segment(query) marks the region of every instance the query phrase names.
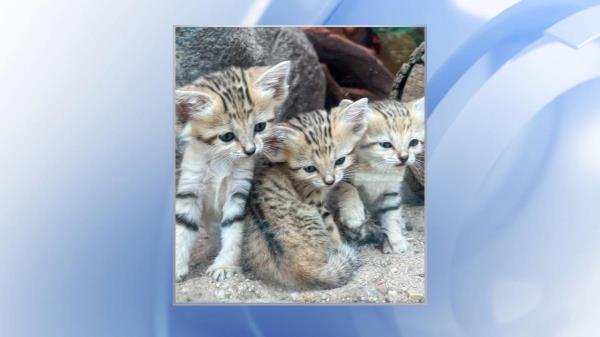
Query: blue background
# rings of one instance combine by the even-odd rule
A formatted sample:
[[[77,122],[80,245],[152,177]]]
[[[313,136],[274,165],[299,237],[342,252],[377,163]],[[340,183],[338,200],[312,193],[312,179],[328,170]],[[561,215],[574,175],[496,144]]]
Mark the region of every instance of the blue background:
[[[359,0],[233,1],[131,1],[75,2],[63,1],[3,1],[0,5],[0,290],[0,336],[512,336],[597,336],[600,329],[597,306],[600,301],[600,270],[598,263],[600,236],[600,34],[600,5],[597,1],[503,0],[373,1]],[[173,25],[231,25],[252,24],[427,25],[428,180],[427,185],[428,285],[426,306],[254,306],[210,307],[172,306],[173,118]]]

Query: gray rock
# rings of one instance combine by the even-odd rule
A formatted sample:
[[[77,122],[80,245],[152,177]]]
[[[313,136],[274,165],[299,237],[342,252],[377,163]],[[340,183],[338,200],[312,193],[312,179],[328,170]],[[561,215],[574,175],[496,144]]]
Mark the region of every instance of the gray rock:
[[[426,58],[425,49],[425,43],[421,43],[411,54],[407,63],[404,63],[396,75],[394,82],[393,88],[390,94],[390,98],[397,99],[404,102],[410,101],[424,96],[424,87],[425,77],[424,71]]]
[[[258,65],[273,65],[285,60],[291,60],[293,64],[290,82],[290,94],[282,109],[284,113],[283,117],[288,118],[300,112],[323,108],[325,96],[325,80],[316,54],[312,46],[302,31],[297,28],[281,28],[269,27],[247,28],[234,27],[206,28],[177,27],[176,32],[176,82],[177,86],[189,84],[201,75],[224,69],[231,66],[248,67]]]

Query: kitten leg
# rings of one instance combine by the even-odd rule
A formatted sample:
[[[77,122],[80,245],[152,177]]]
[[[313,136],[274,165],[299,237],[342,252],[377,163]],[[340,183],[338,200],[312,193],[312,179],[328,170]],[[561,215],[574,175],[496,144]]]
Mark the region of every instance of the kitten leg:
[[[228,198],[224,206],[223,217],[221,223],[221,248],[214,262],[207,270],[207,274],[217,281],[224,280],[240,272],[241,268],[240,258],[244,224],[245,208],[251,186],[253,170],[251,165],[245,169],[234,172],[228,193]]]
[[[408,249],[409,245],[403,235],[402,230],[405,226],[400,207],[401,205],[401,200],[400,193],[396,192],[390,192],[382,195],[379,208],[375,210],[374,214],[378,216],[387,236],[387,240],[384,244],[383,249],[383,253],[401,253]]]
[[[341,234],[340,236],[339,230],[335,222],[332,214],[328,211],[324,209],[320,211],[326,230],[331,234],[332,244],[333,242],[334,247],[339,247],[342,243]]]
[[[366,219],[366,212],[358,191],[354,186],[346,182],[340,182],[336,188],[335,193],[336,205],[339,210],[339,219],[342,225],[351,229],[357,229],[365,223]]]
[[[193,230],[189,229],[183,225],[177,223],[175,228],[176,244],[176,264],[175,268],[176,278],[176,282],[182,281],[185,276],[189,273],[189,262],[192,249],[197,237],[197,230]]]
[[[202,211],[201,207],[202,201],[198,193],[201,189],[202,180],[206,173],[202,169],[202,159],[197,155],[197,151],[191,145],[186,148],[181,165],[181,175],[178,182],[175,209],[176,220],[175,231],[175,271],[176,281],[180,281],[189,273],[189,262],[192,249],[196,240]]]
[[[175,256],[176,264],[175,269],[176,277],[176,281],[180,281],[189,273],[189,263],[191,252],[197,237],[200,215],[201,214],[200,203],[196,194],[192,192],[179,192],[176,196],[176,203],[175,210],[176,214],[175,237],[175,247],[176,251]]]

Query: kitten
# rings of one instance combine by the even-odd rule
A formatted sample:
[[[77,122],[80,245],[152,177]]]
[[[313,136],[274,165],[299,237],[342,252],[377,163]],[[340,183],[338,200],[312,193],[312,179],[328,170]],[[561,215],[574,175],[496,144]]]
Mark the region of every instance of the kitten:
[[[176,90],[176,108],[178,116],[184,115],[188,123],[181,129],[181,138],[186,143],[178,178],[175,210],[176,218],[175,234],[176,238],[176,280],[180,280],[188,274],[191,250],[196,239],[199,226],[221,227],[221,249],[207,273],[218,281],[231,276],[240,270],[240,254],[245,203],[252,183],[255,157],[263,148],[265,135],[270,123],[275,119],[276,111],[288,96],[288,75],[290,71],[290,61],[285,61],[271,67],[231,68],[201,77],[191,84]]]
[[[376,219],[382,226],[387,238],[383,244],[383,253],[399,253],[408,249],[408,243],[401,232],[405,226],[400,209],[401,201],[401,184],[407,167],[423,167],[418,158],[424,151],[425,129],[423,99],[406,103],[402,103],[395,100],[377,101],[369,104],[373,112],[369,120],[367,129],[358,147],[357,153],[358,159],[352,180],[352,184],[356,189],[348,184],[336,189],[332,203],[337,206],[338,219],[342,226],[351,229],[361,229],[364,236],[366,231],[363,225],[368,214]],[[341,105],[351,104],[351,101],[344,100]]]
[[[271,162],[258,171],[248,204],[243,244],[243,264],[245,270],[250,271],[263,280],[288,288],[302,289],[339,287],[349,281],[359,264],[355,250],[341,241],[337,227],[325,201],[331,190],[344,179],[354,160],[355,147],[366,129],[369,110],[367,98],[341,108],[334,108],[329,112],[322,110],[306,112],[272,128],[266,140],[264,153]]]

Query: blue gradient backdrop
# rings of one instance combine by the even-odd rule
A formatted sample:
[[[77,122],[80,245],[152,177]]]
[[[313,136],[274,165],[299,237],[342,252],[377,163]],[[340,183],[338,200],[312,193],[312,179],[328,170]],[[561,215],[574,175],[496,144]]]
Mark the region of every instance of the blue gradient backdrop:
[[[599,1],[505,0],[370,1],[360,0],[233,1],[148,1],[140,2],[3,1],[0,5],[0,335],[7,336],[456,336],[564,337],[599,336],[598,303],[600,299],[600,268],[598,264],[600,233],[600,9]],[[172,307],[171,243],[173,174],[172,99],[173,77],[173,25],[255,24],[426,25],[428,48],[428,182],[427,186],[428,268],[427,304],[422,306]]]

